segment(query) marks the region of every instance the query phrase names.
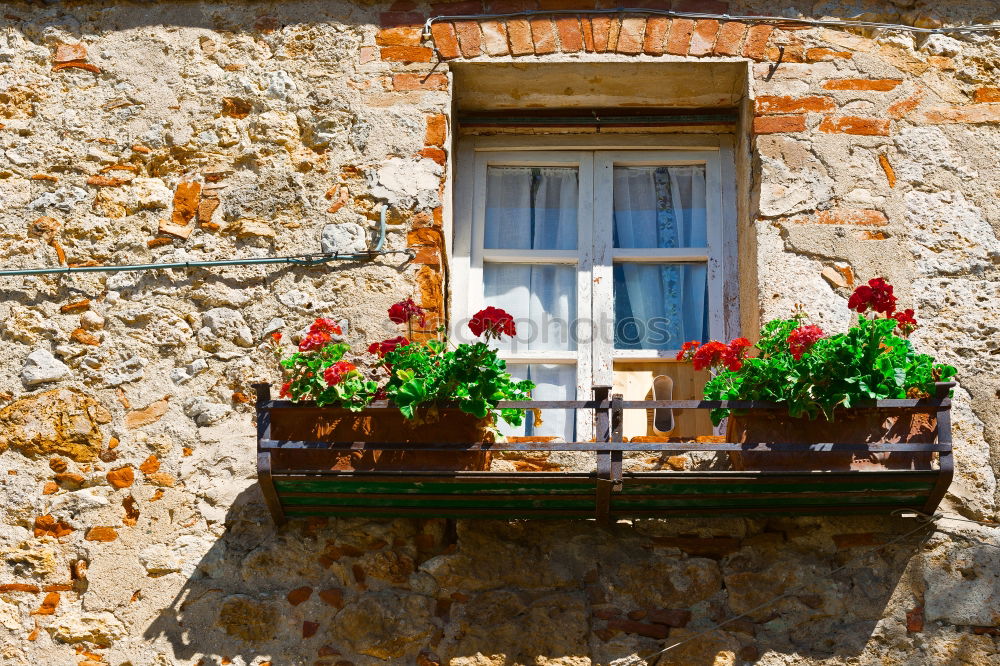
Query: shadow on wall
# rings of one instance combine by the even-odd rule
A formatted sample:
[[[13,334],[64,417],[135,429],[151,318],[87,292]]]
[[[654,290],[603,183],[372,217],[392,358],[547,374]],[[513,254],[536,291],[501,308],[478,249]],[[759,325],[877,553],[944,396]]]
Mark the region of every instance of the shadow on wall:
[[[309,519],[274,528],[255,484],[238,496],[227,517],[225,532],[199,561],[178,594],[144,633],[154,648],[182,660],[230,658],[235,664],[315,664],[322,666],[381,664],[498,664],[607,664],[631,655],[647,655],[802,584],[791,596],[683,646],[658,664],[711,665],[719,654],[750,662],[769,651],[814,658],[858,656],[881,617],[892,616],[905,626],[905,613],[916,605],[909,584],[900,584],[907,563],[919,547],[916,536],[877,555],[859,556],[870,546],[914,527],[911,523],[875,518],[781,520],[639,521],[603,529],[592,522],[396,520]],[[830,572],[846,563],[849,567],[831,577]]]

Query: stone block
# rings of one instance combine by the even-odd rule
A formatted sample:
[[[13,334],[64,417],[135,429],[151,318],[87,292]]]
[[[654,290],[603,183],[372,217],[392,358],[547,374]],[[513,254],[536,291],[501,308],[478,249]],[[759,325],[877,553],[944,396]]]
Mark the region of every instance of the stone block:
[[[368,247],[367,232],[358,224],[349,222],[340,224],[330,224],[323,227],[320,242],[322,252],[327,253],[355,254],[367,251]]]
[[[926,620],[943,622],[954,625],[992,627],[1000,626],[1000,550],[988,545],[965,545],[954,543],[926,557],[923,565],[924,595],[924,611]]]

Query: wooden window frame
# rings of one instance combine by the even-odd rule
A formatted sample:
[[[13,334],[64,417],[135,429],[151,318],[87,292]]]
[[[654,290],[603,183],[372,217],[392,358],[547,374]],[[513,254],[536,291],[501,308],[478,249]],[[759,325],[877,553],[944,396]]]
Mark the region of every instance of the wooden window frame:
[[[597,304],[612,303],[614,262],[653,261],[660,263],[707,262],[710,311],[709,336],[714,339],[729,339],[739,334],[737,252],[736,176],[732,135],[656,135],[596,135],[588,136],[528,135],[459,138],[455,171],[453,239],[450,257],[450,317],[452,337],[461,340],[469,337],[461,327],[471,314],[484,307],[482,261],[518,263],[560,263],[577,265],[577,318],[589,316],[595,327],[598,320]],[[709,248],[657,249],[612,248],[612,196],[596,197],[601,190],[611,191],[614,165],[640,166],[705,164]],[[486,170],[490,166],[575,166],[579,167],[578,250],[506,250],[484,249]],[[654,362],[672,359],[678,350],[614,350],[614,335],[591,331],[591,340],[572,351],[503,354],[511,363],[577,363],[577,398],[588,397],[592,385],[612,385],[614,362]],[[604,313],[614,325],[614,311]]]

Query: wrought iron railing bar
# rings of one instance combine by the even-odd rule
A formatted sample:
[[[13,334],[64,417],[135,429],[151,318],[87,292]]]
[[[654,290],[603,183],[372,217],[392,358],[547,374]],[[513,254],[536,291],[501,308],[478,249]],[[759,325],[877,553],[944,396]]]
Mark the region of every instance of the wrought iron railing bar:
[[[333,442],[294,440],[262,439],[260,445],[263,450],[284,450],[380,451],[418,450],[425,451],[553,451],[601,452],[622,451],[653,452],[719,451],[836,453],[853,452],[951,452],[951,443],[894,443],[890,442],[868,443],[796,443],[774,442],[746,443],[716,442],[495,442],[449,443],[387,442]]]
[[[654,409],[659,408],[682,409],[738,409],[761,410],[784,410],[788,408],[788,404],[758,401],[726,401],[674,400],[656,401],[621,401],[618,405],[623,409]],[[612,400],[596,401],[597,400],[571,401],[545,400],[547,401],[500,401],[498,405],[499,409],[589,409],[593,410],[610,409],[612,405]],[[850,408],[837,408],[843,410],[870,408],[888,408],[925,409],[934,411],[951,408],[951,400],[946,398],[941,400],[925,399],[903,399],[879,400],[869,405],[860,405]],[[311,402],[296,402],[280,400],[271,400],[260,404],[259,408],[265,410],[290,408],[309,409],[324,409]],[[395,407],[387,401],[374,401],[366,409],[394,409]],[[437,405],[439,409],[458,408],[459,402],[448,402]]]

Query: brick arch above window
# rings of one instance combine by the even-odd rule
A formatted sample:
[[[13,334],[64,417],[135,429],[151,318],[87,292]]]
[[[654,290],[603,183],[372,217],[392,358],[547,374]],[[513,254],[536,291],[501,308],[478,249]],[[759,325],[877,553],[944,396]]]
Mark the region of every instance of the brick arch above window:
[[[758,61],[767,59],[768,44],[775,28],[770,25],[708,19],[671,19],[661,16],[618,16],[581,14],[500,18],[486,18],[478,20],[436,21],[430,26],[433,45],[442,59],[547,55],[557,53],[616,53],[624,55],[707,57],[743,57]]]

